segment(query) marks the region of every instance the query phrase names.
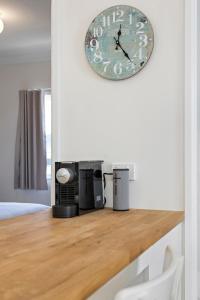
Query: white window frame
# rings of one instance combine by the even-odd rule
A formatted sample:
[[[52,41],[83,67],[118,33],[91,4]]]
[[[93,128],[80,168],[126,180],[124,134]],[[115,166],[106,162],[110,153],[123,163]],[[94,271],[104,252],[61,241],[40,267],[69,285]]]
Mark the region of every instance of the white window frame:
[[[49,88],[48,89],[44,89],[42,90],[43,96],[44,101],[45,99],[45,95],[51,95],[51,89]],[[48,176],[47,174],[47,181],[50,182],[51,182],[52,175],[52,171],[51,174],[51,176]],[[51,163],[52,161],[52,145],[51,147]],[[51,141],[52,139],[52,131],[51,133]],[[52,111],[51,114],[52,116]],[[51,142],[52,144],[52,141]]]

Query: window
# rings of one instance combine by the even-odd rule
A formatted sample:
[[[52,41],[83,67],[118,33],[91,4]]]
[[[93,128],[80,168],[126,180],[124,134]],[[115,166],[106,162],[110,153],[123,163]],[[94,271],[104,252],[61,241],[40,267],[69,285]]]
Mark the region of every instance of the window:
[[[47,179],[51,179],[51,91],[49,90],[44,90],[44,99],[45,117],[45,124],[46,142],[46,147],[47,165],[47,170],[46,175],[47,173]]]

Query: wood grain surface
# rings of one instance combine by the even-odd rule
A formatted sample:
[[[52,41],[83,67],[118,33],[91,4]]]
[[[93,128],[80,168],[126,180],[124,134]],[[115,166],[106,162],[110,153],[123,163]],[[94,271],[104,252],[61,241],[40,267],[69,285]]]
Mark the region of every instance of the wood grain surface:
[[[51,216],[51,208],[47,211],[19,217],[13,219],[5,220],[0,222],[0,300],[29,300],[33,299],[42,300],[84,300],[135,259],[148,248],[161,238],[184,219],[184,213],[171,211],[133,210],[126,212],[114,212],[110,209],[105,209],[82,216],[70,219],[53,219]]]

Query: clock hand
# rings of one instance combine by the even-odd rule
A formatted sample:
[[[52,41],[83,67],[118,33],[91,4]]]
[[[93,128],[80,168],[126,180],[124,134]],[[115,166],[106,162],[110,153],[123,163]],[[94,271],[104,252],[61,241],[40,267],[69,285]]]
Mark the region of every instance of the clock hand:
[[[127,60],[128,58],[130,62],[132,62],[128,54],[122,47],[119,41],[120,40],[117,40],[114,36],[115,43],[116,41],[116,46],[119,47],[120,47],[120,48],[123,52],[125,56],[126,58],[127,56]]]
[[[121,35],[121,23],[120,26],[119,30],[117,34],[118,34],[118,43]],[[118,45],[116,45],[116,50],[118,50]]]

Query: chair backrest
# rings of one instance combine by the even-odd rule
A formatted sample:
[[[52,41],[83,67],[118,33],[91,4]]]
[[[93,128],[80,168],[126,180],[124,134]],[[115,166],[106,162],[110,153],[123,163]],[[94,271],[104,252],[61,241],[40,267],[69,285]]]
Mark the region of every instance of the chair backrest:
[[[181,300],[181,281],[184,259],[181,257],[177,259],[173,258],[171,263],[167,270],[160,276],[155,279],[139,285],[124,289],[117,293],[115,300]]]

